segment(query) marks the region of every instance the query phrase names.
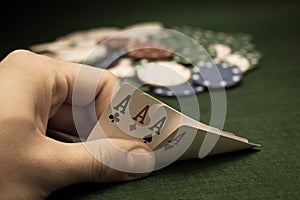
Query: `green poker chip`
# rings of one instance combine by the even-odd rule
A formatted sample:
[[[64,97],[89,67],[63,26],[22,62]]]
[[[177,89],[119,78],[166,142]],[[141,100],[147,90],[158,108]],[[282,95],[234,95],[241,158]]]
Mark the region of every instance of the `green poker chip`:
[[[216,59],[221,62],[226,62],[230,64],[241,65],[236,67],[239,67],[243,73],[256,67],[258,63],[261,58],[261,54],[255,48],[255,46],[252,42],[252,36],[248,34],[242,33],[230,33],[218,32],[210,30],[200,28],[196,28],[188,26],[176,26],[171,29],[185,34],[195,40],[206,49],[211,58]],[[189,47],[185,47],[184,51],[187,53],[180,56],[175,56],[174,59],[177,62],[184,64],[189,64],[188,60],[194,61],[197,60],[206,61],[198,55],[198,58],[195,54],[193,50],[188,50]],[[227,56],[219,60],[216,49],[211,47],[216,44],[230,46],[231,52]],[[169,42],[172,47],[172,42],[177,44],[181,42],[174,40],[175,41],[170,40]]]

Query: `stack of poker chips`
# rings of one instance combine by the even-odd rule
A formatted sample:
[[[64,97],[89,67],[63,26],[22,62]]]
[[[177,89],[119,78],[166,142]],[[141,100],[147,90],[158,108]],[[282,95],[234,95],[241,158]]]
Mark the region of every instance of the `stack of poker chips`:
[[[201,45],[207,54],[200,54],[192,48],[173,35],[165,34],[162,23],[156,22],[149,22],[133,25],[122,29],[113,27],[99,28],[83,31],[74,32],[58,38],[52,42],[34,45],[29,48],[33,51],[58,59],[73,62],[88,64],[95,67],[101,68],[105,68],[110,71],[121,79],[129,82],[138,86],[145,91],[158,96],[172,97],[187,96],[204,92],[208,89],[219,89],[223,88],[228,89],[238,85],[242,80],[243,75],[256,67],[262,55],[255,48],[250,35],[241,33],[236,34],[219,32],[186,26],[181,26],[171,27],[171,30],[177,31]],[[144,32],[129,31],[140,28],[146,28]],[[176,53],[176,49],[180,49],[180,54]],[[215,71],[218,71],[219,77],[216,77]],[[156,29],[147,29],[147,27],[153,27]],[[207,61],[207,57],[212,58]]]

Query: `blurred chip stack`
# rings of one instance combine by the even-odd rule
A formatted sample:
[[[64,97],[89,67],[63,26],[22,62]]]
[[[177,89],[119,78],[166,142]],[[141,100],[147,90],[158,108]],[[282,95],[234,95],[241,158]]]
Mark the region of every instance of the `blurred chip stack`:
[[[213,89],[227,89],[237,85],[241,82],[243,75],[256,67],[262,55],[255,49],[254,45],[251,41],[251,36],[243,33],[227,33],[219,32],[186,26],[176,26],[166,30],[160,22],[147,22],[126,27],[122,29],[113,27],[90,29],[92,30],[74,32],[58,38],[52,42],[34,45],[30,47],[32,51],[49,56],[56,59],[67,61],[87,64],[92,66],[109,70],[121,79],[127,81],[137,86],[144,85],[140,88],[157,96],[173,97],[187,96],[204,92]],[[201,47],[199,51],[195,50],[193,43]],[[182,38],[188,38],[192,43],[187,44]],[[220,78],[216,77],[214,71],[218,71]]]

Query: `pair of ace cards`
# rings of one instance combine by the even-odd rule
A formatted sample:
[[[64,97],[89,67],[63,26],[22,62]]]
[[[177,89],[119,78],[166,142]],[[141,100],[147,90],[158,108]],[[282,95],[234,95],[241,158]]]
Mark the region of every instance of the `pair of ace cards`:
[[[162,161],[167,162],[178,160],[183,160],[195,158],[201,158],[205,156],[250,148],[260,146],[257,144],[249,143],[248,140],[220,130],[194,120],[179,112],[140,90],[128,84],[123,84],[113,98],[111,103],[107,108],[98,121],[87,140],[101,139],[105,138],[118,138],[141,141],[147,144],[154,151],[156,156]]]

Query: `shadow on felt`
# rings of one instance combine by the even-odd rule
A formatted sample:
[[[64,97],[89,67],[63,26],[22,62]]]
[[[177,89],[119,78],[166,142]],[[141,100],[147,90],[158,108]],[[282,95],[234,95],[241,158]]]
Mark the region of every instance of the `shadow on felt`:
[[[164,178],[161,176],[167,177],[179,175],[187,175],[195,173],[195,171],[205,171],[213,167],[225,165],[230,164],[232,162],[246,158],[252,154],[261,151],[257,149],[247,149],[244,150],[222,154],[210,156],[206,157],[202,159],[194,159],[176,162],[158,171],[152,173],[149,177],[144,179],[154,179],[158,177]],[[81,199],[81,197],[86,197],[90,195],[100,194],[106,191],[113,189],[118,186],[129,183],[129,182],[125,182],[121,183],[98,184],[94,183],[83,183],[70,186],[63,188],[52,193],[47,199],[48,200],[73,199]],[[131,181],[130,183],[143,180],[143,178],[139,180]]]

